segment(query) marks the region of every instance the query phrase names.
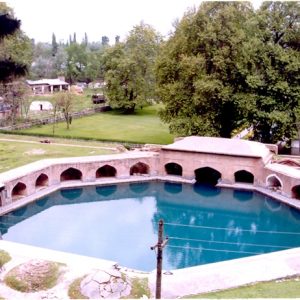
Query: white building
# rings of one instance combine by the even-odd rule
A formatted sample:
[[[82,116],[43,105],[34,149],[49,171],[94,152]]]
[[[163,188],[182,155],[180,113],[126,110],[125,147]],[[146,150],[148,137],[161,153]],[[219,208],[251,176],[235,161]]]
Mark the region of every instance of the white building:
[[[45,94],[62,91],[65,90],[70,90],[70,87],[68,83],[64,81],[64,77],[59,77],[61,78],[53,79],[48,79],[34,80],[36,81],[30,80],[26,80],[27,83],[31,88],[34,94]]]
[[[32,111],[44,111],[53,110],[53,104],[48,101],[33,101],[30,106],[29,110]]]

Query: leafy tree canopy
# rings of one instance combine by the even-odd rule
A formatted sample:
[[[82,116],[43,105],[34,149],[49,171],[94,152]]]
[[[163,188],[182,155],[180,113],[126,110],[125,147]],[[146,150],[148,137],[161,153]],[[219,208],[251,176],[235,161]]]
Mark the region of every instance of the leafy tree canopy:
[[[29,65],[30,65],[32,57],[32,52],[31,43],[24,33],[20,30],[20,26],[21,22],[14,18],[12,9],[7,6],[4,2],[0,2],[0,82],[8,82],[18,77],[23,76],[26,74]]]
[[[169,124],[172,132],[183,135],[204,135],[230,137],[234,130],[243,126],[253,125],[255,139],[265,142],[274,142],[284,135],[289,135],[292,130],[292,125],[295,120],[295,109],[299,103],[299,2],[266,2],[258,12],[254,12],[252,6],[246,2],[204,2],[198,10],[192,10],[186,13],[184,17],[177,25],[174,33],[164,46],[158,60],[156,68],[158,94],[165,105],[164,109],[161,113],[162,119]]]
[[[103,58],[103,65],[105,73],[105,78],[107,83],[106,91],[111,107],[120,109],[126,113],[132,113],[137,105],[142,106],[155,98],[155,85],[154,65],[158,52],[161,39],[159,34],[149,25],[143,23],[134,27],[127,38],[124,43],[119,42],[105,52]]]

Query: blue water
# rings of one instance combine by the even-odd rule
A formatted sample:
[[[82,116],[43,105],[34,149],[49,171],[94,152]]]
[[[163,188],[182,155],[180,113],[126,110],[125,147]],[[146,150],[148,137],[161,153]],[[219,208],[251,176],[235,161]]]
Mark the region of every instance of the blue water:
[[[158,221],[164,219],[164,235],[169,235],[169,241],[164,251],[163,268],[170,270],[215,262],[286,249],[300,246],[300,212],[262,195],[256,193],[213,188],[203,186],[157,182],[140,183],[80,188],[61,190],[4,216],[0,217],[0,229],[5,240],[116,261],[123,266],[151,272],[156,266],[155,253],[149,248],[157,243]]]

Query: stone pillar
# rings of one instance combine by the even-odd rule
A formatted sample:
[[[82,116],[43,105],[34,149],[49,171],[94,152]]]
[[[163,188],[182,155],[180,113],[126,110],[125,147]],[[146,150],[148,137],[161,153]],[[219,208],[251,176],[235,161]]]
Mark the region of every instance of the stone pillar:
[[[53,87],[54,86],[50,85],[50,89],[51,95],[53,92]]]
[[[61,93],[62,89],[62,85],[59,85],[59,90]]]

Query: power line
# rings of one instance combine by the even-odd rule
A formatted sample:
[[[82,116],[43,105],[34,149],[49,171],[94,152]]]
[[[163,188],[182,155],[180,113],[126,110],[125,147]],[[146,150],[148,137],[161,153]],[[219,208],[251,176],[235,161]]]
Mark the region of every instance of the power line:
[[[232,250],[220,249],[201,248],[198,247],[182,246],[166,245],[166,247],[173,248],[187,249],[198,250],[210,251],[221,252],[230,252],[235,253],[252,254],[262,254],[261,252],[239,251]]]
[[[166,225],[178,226],[185,227],[197,228],[208,229],[219,230],[232,231],[236,229],[232,228],[216,227],[207,226],[193,225],[171,223],[163,223]],[[246,232],[257,233],[280,234],[281,234],[300,235],[300,232],[292,232],[274,231],[260,230],[242,229],[238,229],[241,231]]]
[[[195,239],[185,238],[175,237],[169,236],[169,239],[172,240],[182,240],[196,242],[201,242],[214,243],[227,244],[234,245],[251,246],[262,247],[279,248],[288,249],[290,248],[286,246],[270,245],[259,244],[245,243],[234,242],[218,241],[214,241],[202,239]]]

